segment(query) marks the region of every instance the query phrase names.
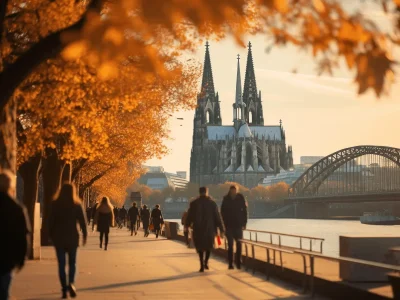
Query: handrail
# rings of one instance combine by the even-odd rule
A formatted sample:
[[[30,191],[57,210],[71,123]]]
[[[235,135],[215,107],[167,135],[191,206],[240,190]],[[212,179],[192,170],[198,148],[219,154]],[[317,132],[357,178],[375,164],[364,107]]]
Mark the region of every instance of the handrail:
[[[250,229],[245,229],[245,231],[254,232],[263,233],[279,235],[284,236],[296,237],[310,239],[315,240],[319,240],[323,241],[326,239],[322,238],[314,237],[298,235],[284,233],[276,232],[266,231]]]
[[[267,281],[269,278],[269,267],[271,263],[270,254],[269,250],[273,250],[273,264],[276,265],[275,260],[275,253],[277,250],[280,254],[280,264],[283,269],[282,253],[292,254],[296,254],[302,256],[303,260],[303,272],[304,276],[303,283],[304,291],[308,290],[307,289],[307,267],[311,270],[309,276],[310,282],[311,296],[313,297],[315,293],[314,282],[314,277],[315,263],[314,258],[320,258],[328,260],[336,261],[340,261],[359,264],[366,266],[378,268],[393,271],[400,272],[400,266],[377,262],[354,258],[344,257],[334,257],[323,255],[322,253],[318,253],[301,249],[293,249],[293,250],[277,247],[272,244],[263,244],[261,243],[243,239],[239,240],[245,245],[246,259],[250,256],[248,256],[248,245],[251,245],[252,250],[253,268],[253,275],[255,272],[255,254],[254,247],[258,247],[266,249],[267,260],[266,271]],[[307,265],[306,256],[308,256],[310,261],[308,267]],[[247,267],[247,261],[246,262],[246,271],[248,266]]]
[[[252,233],[255,233],[255,241],[258,242],[258,235],[259,233],[264,234],[268,234],[270,235],[270,239],[269,243],[274,245],[272,236],[277,234],[278,238],[278,245],[282,247],[281,241],[281,237],[284,236],[290,237],[299,238],[299,249],[303,250],[303,239],[309,240],[309,250],[313,252],[312,246],[312,242],[314,241],[318,241],[320,242],[319,253],[323,253],[323,243],[325,240],[324,238],[312,237],[308,236],[298,235],[268,231],[257,230],[251,229],[246,229],[244,230],[250,233],[250,239],[252,242]],[[318,251],[313,251],[316,252]]]

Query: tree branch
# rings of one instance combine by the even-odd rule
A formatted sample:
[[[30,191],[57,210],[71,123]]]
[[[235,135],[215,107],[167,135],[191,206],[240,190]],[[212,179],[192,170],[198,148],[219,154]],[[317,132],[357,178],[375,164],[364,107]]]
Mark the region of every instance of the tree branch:
[[[103,177],[110,171],[115,168],[115,166],[111,166],[105,170],[92,178],[91,180],[84,184],[81,184],[79,187],[79,193],[83,195],[83,194],[87,188],[91,187],[94,183]]]
[[[80,20],[68,27],[53,33],[41,40],[33,46],[25,53],[19,57],[16,61],[5,68],[0,74],[0,110],[2,110],[12,96],[15,90],[22,82],[34,69],[36,67],[45,60],[56,56],[68,45],[61,42],[61,35],[72,30],[77,31],[81,30],[84,26],[87,14],[92,9],[99,11],[98,7],[100,6],[101,0],[92,0],[88,6],[84,14],[81,16]],[[3,22],[1,22],[0,26],[3,27]]]

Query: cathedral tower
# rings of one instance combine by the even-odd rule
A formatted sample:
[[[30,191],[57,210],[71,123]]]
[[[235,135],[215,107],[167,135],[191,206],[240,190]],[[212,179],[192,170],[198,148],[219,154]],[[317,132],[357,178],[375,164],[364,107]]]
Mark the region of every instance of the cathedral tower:
[[[255,74],[251,47],[253,47],[249,41],[248,48],[248,52],[246,69],[244,85],[243,96],[243,101],[246,105],[245,110],[245,120],[247,124],[252,125],[264,125],[263,111],[262,106],[261,95],[261,91],[257,92],[257,88]]]

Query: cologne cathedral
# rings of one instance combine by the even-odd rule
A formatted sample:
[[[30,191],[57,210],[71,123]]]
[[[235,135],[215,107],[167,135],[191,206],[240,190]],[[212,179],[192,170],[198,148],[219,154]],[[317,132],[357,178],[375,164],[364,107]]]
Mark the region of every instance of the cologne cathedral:
[[[241,75],[238,55],[236,87],[235,99],[232,106],[233,116],[233,125],[222,125],[219,95],[215,90],[212,71],[209,46],[207,41],[205,56],[201,89],[198,95],[194,119],[193,138],[190,163],[190,181],[203,186],[231,181],[237,182],[249,188],[257,186],[260,181],[268,175],[276,174],[283,170],[287,170],[293,167],[293,161],[292,146],[286,146],[285,131],[282,126],[282,122],[278,125],[264,125],[264,120],[261,93],[257,88],[251,46],[249,42],[244,84],[242,93]]]

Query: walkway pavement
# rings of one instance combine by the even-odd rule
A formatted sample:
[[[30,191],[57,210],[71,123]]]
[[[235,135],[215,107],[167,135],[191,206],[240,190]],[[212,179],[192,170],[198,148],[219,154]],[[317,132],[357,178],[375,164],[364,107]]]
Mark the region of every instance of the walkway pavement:
[[[116,299],[120,300],[135,299],[283,299],[301,299],[309,297],[300,293],[302,289],[277,280],[265,281],[264,277],[258,277],[244,271],[238,270],[228,271],[226,263],[222,260],[214,258],[210,259],[210,270],[205,273],[199,273],[198,259],[193,249],[188,249],[181,243],[164,239],[155,239],[154,235],[144,239],[141,231],[137,237],[131,237],[126,229],[115,230],[111,232],[109,250],[105,251],[98,248],[98,233],[92,233],[88,240],[88,246],[79,248],[78,257],[78,271],[76,284],[79,298],[87,300]],[[15,276],[12,288],[13,299],[39,300],[60,298],[60,290],[57,272],[57,264],[53,248],[46,247],[42,249],[42,261],[28,262],[23,271]]]

